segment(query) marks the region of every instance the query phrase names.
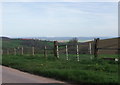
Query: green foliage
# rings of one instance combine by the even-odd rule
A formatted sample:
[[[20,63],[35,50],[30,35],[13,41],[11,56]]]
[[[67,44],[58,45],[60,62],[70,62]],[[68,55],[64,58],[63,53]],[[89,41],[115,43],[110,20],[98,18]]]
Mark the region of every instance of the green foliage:
[[[19,46],[23,46],[21,44],[22,41],[21,40],[13,39],[11,40],[3,40],[2,43],[2,47],[6,49],[9,48],[15,48]]]

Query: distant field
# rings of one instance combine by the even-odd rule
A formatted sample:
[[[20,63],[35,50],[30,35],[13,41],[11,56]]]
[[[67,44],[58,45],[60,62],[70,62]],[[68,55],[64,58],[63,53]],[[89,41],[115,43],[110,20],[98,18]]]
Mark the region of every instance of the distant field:
[[[118,83],[118,63],[114,61],[106,61],[99,59],[96,60],[96,59],[91,60],[89,56],[88,56],[81,58],[80,62],[77,62],[75,57],[73,60],[67,61],[64,59],[65,57],[59,59],[59,60],[54,57],[50,55],[47,59],[42,55],[38,55],[34,56],[26,55],[23,56],[19,55],[13,56],[15,55],[3,55],[3,60],[2,64],[6,66],[14,68],[34,74],[39,75],[50,77],[60,80],[68,81],[69,82],[81,84],[82,83],[93,83],[97,84],[97,83],[105,85],[111,84],[115,84],[114,85]]]
[[[53,42],[49,41],[45,41],[35,40],[25,40],[15,39],[11,39],[9,40],[2,40],[2,47],[5,48],[11,48],[24,47],[28,47],[37,46],[35,47],[39,46],[40,48],[40,46],[49,45],[49,46],[53,45]]]
[[[3,40],[2,43],[2,47],[5,48],[14,48],[19,46],[23,46],[21,45],[22,41],[23,40]]]

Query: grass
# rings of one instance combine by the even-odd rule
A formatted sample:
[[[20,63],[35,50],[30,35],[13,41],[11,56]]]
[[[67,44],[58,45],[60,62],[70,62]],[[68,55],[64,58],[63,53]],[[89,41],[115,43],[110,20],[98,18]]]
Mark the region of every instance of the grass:
[[[5,48],[14,48],[19,46],[23,46],[21,44],[22,40],[18,40],[14,39],[16,40],[12,39],[14,40],[3,40],[2,43],[2,47]]]
[[[43,55],[37,55],[33,56],[27,55],[20,56],[22,55],[3,55],[3,61],[2,63],[3,65],[18,69],[23,71],[38,75],[54,78],[60,80],[66,81],[79,84],[86,83],[92,83],[97,84],[97,83],[105,85],[106,84],[114,84],[118,83],[118,62],[111,61],[107,61],[100,59],[96,59],[90,60],[90,57],[88,60],[89,55],[81,55],[80,60],[80,62],[77,62],[75,57],[73,58],[72,54],[69,58],[71,59],[68,61],[65,60],[65,56],[62,55],[59,60],[52,56],[53,55],[48,55],[48,56],[47,60]]]
[[[35,44],[36,48],[37,47],[41,46],[48,45],[53,47],[53,42],[49,41],[42,41],[36,40],[38,41],[30,40],[25,40],[15,39],[12,39],[8,40],[4,40],[0,41],[1,44],[2,42],[2,46],[5,50],[6,49],[10,48],[8,49],[12,48],[23,47],[28,47],[29,48],[33,46],[31,45]],[[37,45],[38,46],[36,46],[36,45]]]
[[[109,55],[109,58],[118,58],[120,56],[116,54],[111,54],[113,55],[109,54],[100,54],[98,55],[102,58],[108,57]]]

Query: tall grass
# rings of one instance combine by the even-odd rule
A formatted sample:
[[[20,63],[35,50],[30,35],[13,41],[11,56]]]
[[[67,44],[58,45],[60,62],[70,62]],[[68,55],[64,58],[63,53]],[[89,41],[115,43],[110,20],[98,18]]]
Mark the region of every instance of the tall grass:
[[[42,55],[38,55],[34,56],[26,55],[23,56],[19,55],[3,55],[3,65],[18,69],[23,71],[38,75],[49,77],[56,78],[54,79],[62,80],[74,83],[82,84],[83,83],[92,83],[97,84],[95,83],[110,84],[114,84],[118,83],[118,62],[112,61],[107,61],[100,59],[95,59],[91,60],[87,58],[90,56],[84,57],[82,60],[82,56],[81,56],[80,60],[81,58],[80,62],[77,62],[75,59],[74,61],[75,57],[72,61],[72,54],[70,58],[71,60],[66,61],[64,58],[66,57],[64,56],[59,59],[57,59],[51,55],[48,55],[48,58],[46,58]]]

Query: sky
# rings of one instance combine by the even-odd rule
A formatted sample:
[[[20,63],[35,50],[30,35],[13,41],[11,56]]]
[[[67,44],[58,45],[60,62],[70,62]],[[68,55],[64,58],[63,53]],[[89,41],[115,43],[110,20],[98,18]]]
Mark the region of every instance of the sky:
[[[2,3],[2,27],[3,25],[2,34],[3,36],[14,37],[92,37],[99,36],[103,37],[110,36],[114,36],[114,37],[118,36],[118,3],[116,2],[6,2]]]
[[[119,2],[119,0],[0,0],[0,2]]]

